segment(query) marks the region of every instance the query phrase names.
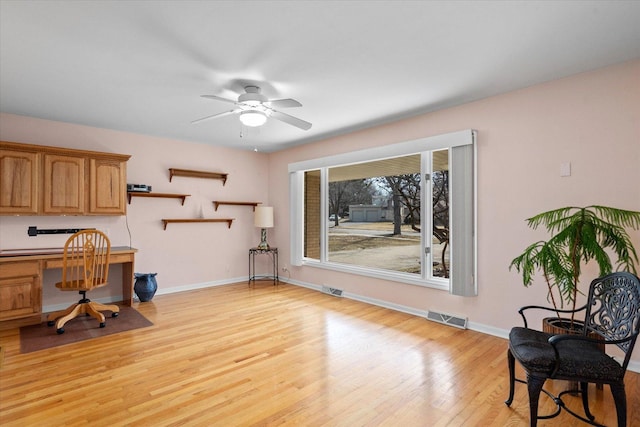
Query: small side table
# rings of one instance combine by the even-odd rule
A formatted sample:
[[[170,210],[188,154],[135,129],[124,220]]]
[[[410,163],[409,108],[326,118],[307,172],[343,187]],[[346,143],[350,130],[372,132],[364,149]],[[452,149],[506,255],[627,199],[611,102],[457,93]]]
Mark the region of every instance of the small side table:
[[[273,284],[275,285],[279,282],[278,269],[278,249],[274,247],[270,247],[269,249],[260,249],[256,247],[249,249],[249,286],[253,281],[254,285],[256,280],[273,280]],[[273,275],[265,275],[257,276],[255,270],[255,257],[257,253],[258,255],[265,254],[271,256],[272,261]]]

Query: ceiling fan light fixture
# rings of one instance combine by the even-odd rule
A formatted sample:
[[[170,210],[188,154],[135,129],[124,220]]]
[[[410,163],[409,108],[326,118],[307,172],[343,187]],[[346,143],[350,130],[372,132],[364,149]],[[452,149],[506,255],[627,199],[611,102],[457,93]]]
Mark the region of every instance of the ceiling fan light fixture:
[[[243,125],[251,127],[257,127],[261,126],[265,124],[267,120],[266,114],[261,111],[257,110],[248,110],[240,113],[239,118]]]
[[[237,101],[215,95],[201,95],[201,97],[233,104],[237,107],[232,110],[204,117],[191,122],[192,124],[199,123],[212,119],[224,117],[233,114],[239,114],[240,121],[244,126],[253,127],[259,127],[266,123],[268,118],[272,118],[306,131],[312,127],[312,124],[296,117],[280,112],[279,109],[284,108],[302,107],[301,103],[293,99],[280,99],[270,100],[260,93],[260,87],[250,85],[245,87],[245,93],[239,95]]]

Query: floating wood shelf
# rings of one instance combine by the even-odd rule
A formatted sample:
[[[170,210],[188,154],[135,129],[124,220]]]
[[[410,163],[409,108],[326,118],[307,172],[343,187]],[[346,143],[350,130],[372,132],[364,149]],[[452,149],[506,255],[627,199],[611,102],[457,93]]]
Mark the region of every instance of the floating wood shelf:
[[[183,194],[161,193],[157,193],[135,192],[128,192],[128,201],[130,205],[132,197],[136,197],[159,198],[174,198],[182,200],[182,205],[184,205],[186,197],[191,196],[188,194]]]
[[[261,202],[252,202],[230,201],[213,201],[215,211],[217,211],[219,206],[222,205],[233,205],[248,206],[252,206],[254,211],[255,211],[255,207],[259,204],[263,203]]]
[[[183,169],[169,168],[170,176],[170,183],[174,176],[190,177],[201,178],[214,179],[223,180],[223,187],[226,182],[228,174],[224,173],[211,172],[190,170]]]
[[[193,223],[216,222],[226,222],[230,229],[234,218],[225,218],[223,219],[162,219],[163,224],[164,226],[164,230],[166,230],[168,223]]]

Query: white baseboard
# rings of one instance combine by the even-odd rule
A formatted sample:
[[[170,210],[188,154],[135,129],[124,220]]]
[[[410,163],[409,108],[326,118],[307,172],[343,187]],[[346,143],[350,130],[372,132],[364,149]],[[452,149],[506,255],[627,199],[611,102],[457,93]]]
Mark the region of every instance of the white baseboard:
[[[170,288],[166,288],[158,289],[156,295],[162,295],[207,288],[212,287],[220,286],[242,282],[248,282],[248,277],[240,277],[242,278],[237,278],[214,281],[198,283],[184,286]]]

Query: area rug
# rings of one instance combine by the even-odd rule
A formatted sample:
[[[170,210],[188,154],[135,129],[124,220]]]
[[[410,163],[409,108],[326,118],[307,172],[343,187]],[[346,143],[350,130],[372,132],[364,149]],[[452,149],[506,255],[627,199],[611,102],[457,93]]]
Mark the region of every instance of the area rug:
[[[118,317],[112,318],[110,312],[105,312],[106,322],[106,327],[100,328],[97,320],[90,316],[81,316],[71,320],[65,324],[63,334],[57,334],[55,326],[49,327],[46,322],[36,325],[20,327],[20,349],[23,354],[54,347],[131,330],[154,325],[135,309],[127,306],[121,306]]]

